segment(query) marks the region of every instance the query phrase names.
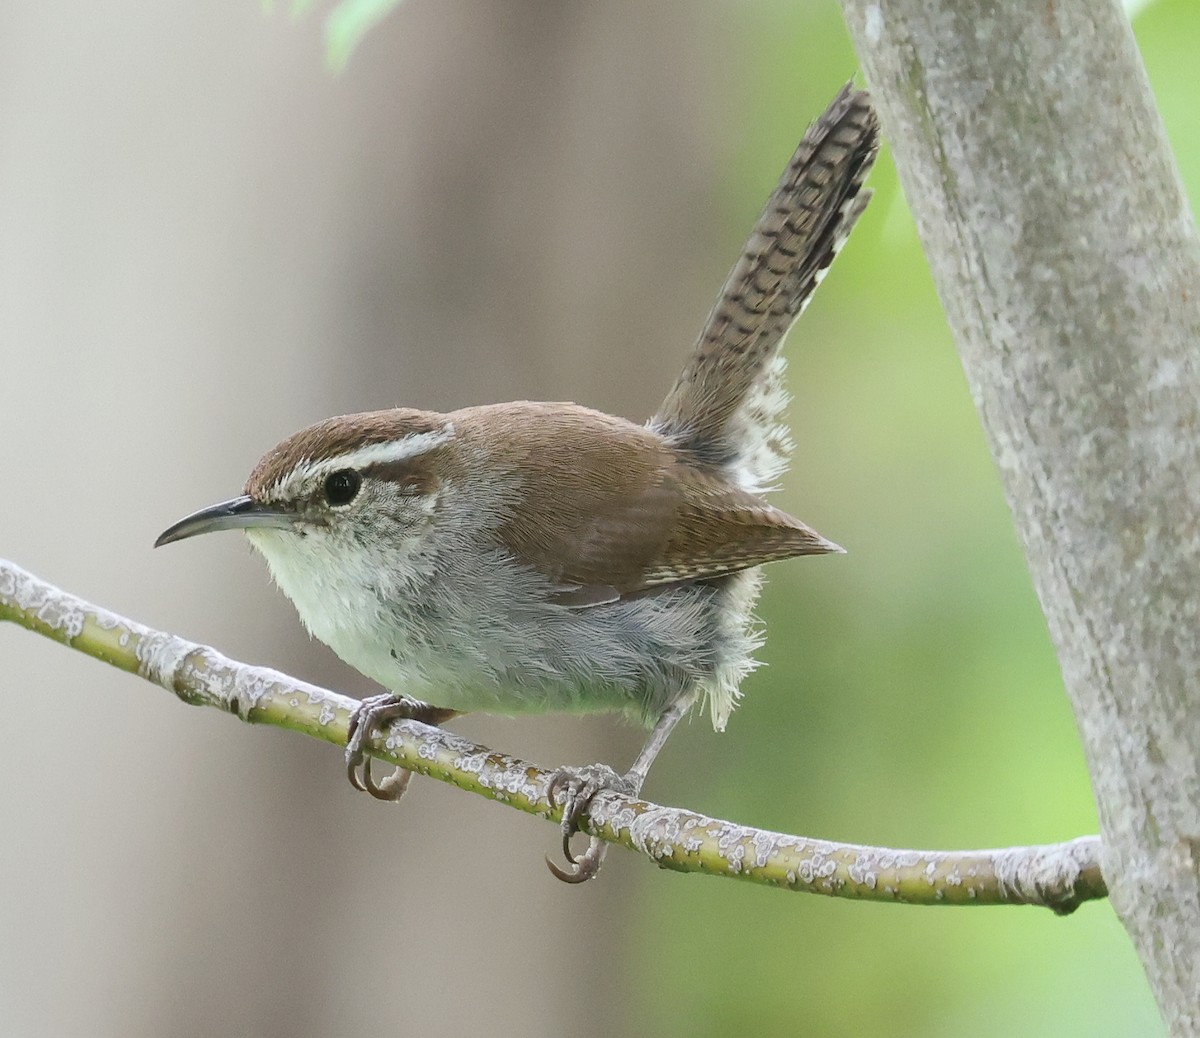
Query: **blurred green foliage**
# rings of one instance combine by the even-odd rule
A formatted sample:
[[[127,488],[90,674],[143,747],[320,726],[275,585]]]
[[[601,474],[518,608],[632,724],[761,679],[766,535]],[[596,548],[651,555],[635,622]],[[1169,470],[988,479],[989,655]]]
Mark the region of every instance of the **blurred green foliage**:
[[[325,16],[326,58],[327,65],[334,71],[342,71],[357,47],[369,31],[400,5],[401,0],[338,0]],[[291,15],[297,18],[309,14],[317,0],[292,0]],[[264,8],[270,13],[274,8],[273,0],[263,0]]]
[[[850,550],[849,555],[774,565],[761,610],[770,632],[764,669],[746,681],[744,704],[721,737],[697,721],[679,733],[652,777],[648,795],[756,825],[856,842],[956,848],[1057,841],[1098,828],[1076,728],[1014,530],[891,160],[886,151],[872,179],[876,199],[788,344],[797,457],[780,502]],[[943,910],[842,903],[697,878],[666,883],[649,873],[628,910],[628,982],[638,999],[629,1012],[640,1033],[667,1035],[1153,1036],[1165,1033],[1136,956],[1108,903],[1088,905],[1068,919],[1025,908]],[[713,99],[737,112],[742,134],[718,210],[725,213],[732,257],[805,125],[858,66],[836,4],[750,4],[722,47],[750,69],[745,97]],[[1151,4],[1134,25],[1192,197],[1200,179],[1195,67],[1200,48],[1200,6],[1191,0]]]

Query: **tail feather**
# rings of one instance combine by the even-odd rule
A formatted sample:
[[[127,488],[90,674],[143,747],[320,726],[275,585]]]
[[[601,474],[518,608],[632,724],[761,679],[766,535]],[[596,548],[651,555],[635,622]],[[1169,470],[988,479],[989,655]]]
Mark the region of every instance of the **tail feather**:
[[[879,148],[878,122],[868,95],[847,84],[822,116],[810,126],[777,187],[767,203],[739,261],[734,266],[683,371],[650,425],[701,461],[734,473],[745,489],[760,493],[770,487],[785,468],[792,444],[783,421],[788,398],[783,385],[784,361],[779,348],[790,326],[801,313],[869,201],[870,193],[861,189]]]

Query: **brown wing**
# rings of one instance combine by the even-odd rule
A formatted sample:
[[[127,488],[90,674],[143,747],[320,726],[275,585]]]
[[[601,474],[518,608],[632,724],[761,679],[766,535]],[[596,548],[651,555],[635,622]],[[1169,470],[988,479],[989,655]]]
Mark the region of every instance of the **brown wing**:
[[[649,563],[643,576],[643,587],[672,581],[708,578],[789,557],[840,552],[841,548],[793,516],[768,504],[764,499],[731,486],[727,480],[683,462],[675,464],[673,474],[679,494],[671,535],[660,555]]]
[[[518,403],[473,411],[474,420],[504,424],[504,435],[491,434],[477,441],[488,444],[494,471],[517,475],[519,501],[497,533],[512,554],[564,587],[563,603],[585,607],[669,584],[715,577],[790,556],[833,552],[841,550],[794,517],[737,488],[719,475],[681,460],[656,433],[629,422],[574,405]]]

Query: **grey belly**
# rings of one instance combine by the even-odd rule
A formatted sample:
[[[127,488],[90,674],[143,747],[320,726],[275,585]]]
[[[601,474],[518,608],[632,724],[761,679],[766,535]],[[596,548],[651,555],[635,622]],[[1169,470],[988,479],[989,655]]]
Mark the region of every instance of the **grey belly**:
[[[721,582],[675,588],[585,609],[573,609],[542,600],[504,611],[480,609],[451,623],[435,613],[448,607],[434,591],[407,616],[405,636],[395,637],[383,673],[372,674],[386,686],[456,710],[515,714],[549,712],[619,712],[641,722],[652,722],[670,702],[709,680],[727,653]],[[469,633],[453,641],[445,636],[448,629]]]

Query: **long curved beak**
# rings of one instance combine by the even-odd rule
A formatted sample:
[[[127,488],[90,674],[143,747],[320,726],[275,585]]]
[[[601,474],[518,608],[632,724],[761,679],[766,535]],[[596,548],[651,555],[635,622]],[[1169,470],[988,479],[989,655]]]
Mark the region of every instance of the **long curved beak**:
[[[197,535],[223,530],[259,527],[290,528],[296,517],[289,512],[256,503],[248,496],[241,496],[202,509],[175,523],[159,535],[153,546],[157,547]]]

